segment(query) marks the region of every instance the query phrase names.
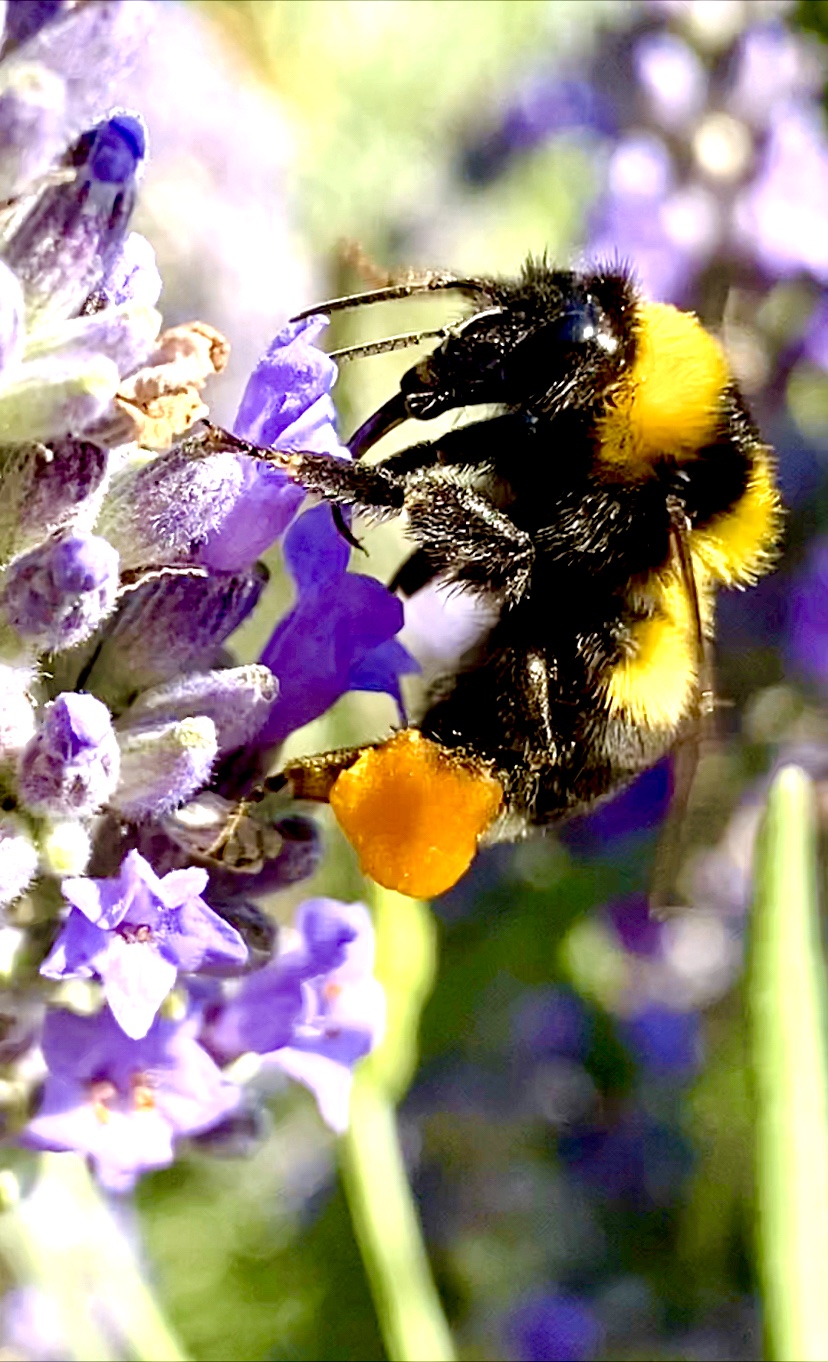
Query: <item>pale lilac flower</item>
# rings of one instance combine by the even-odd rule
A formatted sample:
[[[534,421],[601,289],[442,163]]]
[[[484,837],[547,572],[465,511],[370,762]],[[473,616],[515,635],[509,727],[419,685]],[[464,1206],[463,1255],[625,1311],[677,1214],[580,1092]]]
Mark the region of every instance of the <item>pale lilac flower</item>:
[[[73,1151],[88,1156],[101,1183],[113,1192],[129,1192],[141,1172],[173,1163],[176,1138],[201,1132],[222,1120],[239,1103],[240,1091],[225,1078],[195,1038],[198,1023],[195,1017],[179,1022],[157,1020],[143,1038],[134,1041],[125,1034],[107,1007],[90,1017],[57,1010],[47,1014],[41,1043],[49,1071],[39,1109],[24,1133],[25,1141],[36,1148]]]
[[[113,1017],[125,1033],[136,1040],[147,1034],[160,1007],[180,973],[194,973],[208,965],[211,969],[245,964],[248,952],[238,932],[209,908],[200,895],[207,883],[207,871],[196,868],[174,871],[160,879],[137,850],[127,854],[117,879],[101,880],[82,878],[63,880],[62,891],[72,907],[64,928],[40,971],[46,978],[99,977]]]

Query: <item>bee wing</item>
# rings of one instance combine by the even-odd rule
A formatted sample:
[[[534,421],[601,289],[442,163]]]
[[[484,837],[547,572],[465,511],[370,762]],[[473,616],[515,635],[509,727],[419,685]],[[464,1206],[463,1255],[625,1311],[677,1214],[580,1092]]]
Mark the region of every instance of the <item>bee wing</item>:
[[[714,665],[712,645],[705,632],[689,538],[689,527],[682,508],[671,508],[671,539],[674,562],[680,575],[691,606],[691,619],[696,651],[697,694],[694,709],[685,722],[672,753],[673,785],[669,810],[658,839],[651,881],[650,908],[655,917],[666,917],[679,908],[687,906],[677,888],[678,877],[687,851],[692,817],[693,792],[700,760],[716,742]]]

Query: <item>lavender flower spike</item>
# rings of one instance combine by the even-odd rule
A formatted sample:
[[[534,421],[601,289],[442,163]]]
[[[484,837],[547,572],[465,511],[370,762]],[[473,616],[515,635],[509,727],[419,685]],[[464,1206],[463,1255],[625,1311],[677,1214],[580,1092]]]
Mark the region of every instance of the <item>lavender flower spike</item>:
[[[90,817],[110,798],[118,778],[120,754],[106,705],[92,695],[68,692],[59,696],[46,710],[40,729],[22,753],[18,778],[18,791],[21,799],[31,808],[39,812],[60,816]]]
[[[40,65],[18,62],[3,71],[0,86],[0,145],[2,152],[0,163],[0,200],[6,202],[16,197],[47,170],[66,145],[65,127],[66,93],[64,83],[59,76]]]
[[[73,908],[56,943],[40,970],[46,978],[99,977],[112,1014],[124,1032],[135,1040],[147,1035],[160,1006],[175,983],[179,970],[188,973],[208,967],[215,972],[225,964],[231,971],[247,961],[247,948],[238,932],[210,909],[200,896],[207,882],[207,871],[196,868],[173,871],[160,879],[137,850],[126,855],[117,878],[100,880],[84,878],[65,879],[61,889]]]
[[[195,1039],[196,1019],[177,1022],[157,1020],[143,1039],[129,1040],[107,1008],[90,1018],[59,1010],[47,1014],[41,1047],[49,1070],[39,1111],[24,1132],[24,1141],[37,1149],[70,1150],[89,1156],[103,1185],[113,1192],[128,1192],[143,1170],[168,1166],[174,1159],[174,1138],[211,1129],[239,1104],[240,1091],[223,1077],[213,1061]]]
[[[67,537],[47,542],[13,563],[0,590],[0,605],[8,621],[21,638],[45,651],[61,651],[79,644],[89,637],[113,609],[119,584],[119,561],[117,551],[103,538],[90,535]]]

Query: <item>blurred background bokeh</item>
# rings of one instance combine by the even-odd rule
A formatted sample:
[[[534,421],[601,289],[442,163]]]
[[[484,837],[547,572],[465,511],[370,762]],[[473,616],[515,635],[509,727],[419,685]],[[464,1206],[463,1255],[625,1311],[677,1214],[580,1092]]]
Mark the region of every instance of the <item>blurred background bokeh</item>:
[[[758,423],[777,448],[788,516],[784,559],[776,576],[720,605],[718,740],[704,756],[687,818],[679,883],[688,908],[662,923],[649,918],[645,899],[670,773],[659,768],[614,805],[556,837],[484,853],[458,889],[434,905],[440,949],[435,984],[422,1019],[419,1068],[400,1110],[401,1136],[441,1297],[461,1355],[469,1359],[757,1358],[761,1348],[752,1235],[751,1116],[739,988],[753,836],[769,770],[791,752],[820,780],[828,766],[822,701],[828,681],[828,137],[823,111],[828,5],[747,0],[222,0],[188,4],[162,0],[156,31],[122,100],[146,113],[153,150],[137,223],[158,251],[168,323],[198,315],[229,335],[234,359],[214,392],[214,417],[228,423],[253,360],[287,317],[312,301],[374,285],[414,266],[514,274],[529,251],[562,263],[628,260],[652,295],[695,309],[722,334]],[[306,1092],[287,1086],[271,1100],[268,1132],[223,1160],[197,1152],[141,1182],[137,1206],[154,1286],[188,1350],[198,1359],[371,1359],[385,1356],[337,1172],[337,1149]],[[384,732],[395,719],[388,697],[351,695],[291,741],[292,750],[318,750]],[[411,352],[344,366],[335,394],[345,435],[390,392]],[[333,346],[456,317],[444,297],[348,314],[328,331]],[[315,881],[272,905],[281,918],[314,889],[354,898],[365,893],[350,851],[326,823],[329,854]],[[405,553],[398,527],[360,528],[375,574],[386,579]],[[255,657],[258,639],[245,630],[235,642],[242,658]],[[274,563],[274,611],[289,589]],[[416,650],[424,641],[413,610],[408,637]]]

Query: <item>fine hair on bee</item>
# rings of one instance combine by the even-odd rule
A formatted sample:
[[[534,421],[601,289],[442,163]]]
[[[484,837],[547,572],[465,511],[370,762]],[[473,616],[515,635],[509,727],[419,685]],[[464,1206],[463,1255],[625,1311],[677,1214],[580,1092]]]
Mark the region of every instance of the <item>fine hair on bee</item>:
[[[284,772],[298,798],[329,799],[373,878],[409,893],[437,892],[451,872],[420,873],[440,852],[432,843],[469,840],[451,811],[467,794],[434,795],[443,772],[492,785],[471,842],[513,838],[578,814],[618,791],[671,750],[713,705],[710,657],[717,588],[750,586],[773,565],[780,535],[781,514],[772,453],[753,425],[720,343],[693,314],[645,298],[626,269],[560,270],[530,258],[517,279],[457,278],[438,272],[310,309],[299,318],[428,292],[454,291],[470,306],[464,321],[432,332],[413,332],[337,353],[359,357],[434,338],[434,348],[404,373],[395,392],[362,423],[349,442],[352,462],[309,453],[247,449],[283,468],[300,486],[332,503],[344,533],[343,507],[372,518],[404,514],[414,549],[390,585],[409,596],[437,577],[496,606],[492,627],[451,673],[440,678],[410,727],[371,746],[304,758]],[[487,406],[485,416],[366,464],[362,457],[394,428],[476,405]],[[429,802],[443,810],[444,830],[429,823]],[[388,812],[395,798],[405,787],[405,812]]]

